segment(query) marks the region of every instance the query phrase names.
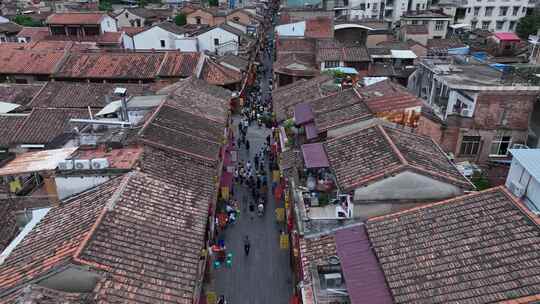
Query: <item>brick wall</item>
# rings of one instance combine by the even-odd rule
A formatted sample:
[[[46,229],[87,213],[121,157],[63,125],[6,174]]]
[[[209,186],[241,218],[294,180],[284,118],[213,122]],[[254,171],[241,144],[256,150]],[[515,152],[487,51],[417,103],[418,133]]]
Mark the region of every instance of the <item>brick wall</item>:
[[[430,137],[436,142],[441,145],[441,141],[443,132],[441,124],[432,120],[424,115],[421,115],[418,121],[418,125],[417,130],[419,134],[425,135]]]
[[[502,91],[498,92],[484,93],[479,95],[476,102],[476,106],[474,116],[474,128],[481,129],[499,129],[503,127],[508,129],[523,130],[528,130],[529,117],[532,112],[534,103],[536,96],[525,92],[514,92]],[[505,118],[507,124],[502,124]]]
[[[217,25],[216,24],[213,15],[205,11],[201,10],[197,10],[197,11],[187,15],[187,24],[197,24],[197,20],[198,16],[201,20],[200,24],[205,24],[211,26]]]

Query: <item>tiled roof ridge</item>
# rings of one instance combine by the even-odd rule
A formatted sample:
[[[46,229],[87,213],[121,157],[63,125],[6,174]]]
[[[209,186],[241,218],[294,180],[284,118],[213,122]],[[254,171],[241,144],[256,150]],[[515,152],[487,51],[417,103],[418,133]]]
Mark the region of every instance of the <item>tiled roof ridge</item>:
[[[140,138],[139,140],[144,143],[153,147],[168,151],[176,152],[178,153],[185,154],[204,160],[212,162],[214,162],[217,160],[197,154],[180,149],[177,148],[164,145],[148,139]]]
[[[33,113],[34,113],[35,109],[32,109],[24,119],[24,120],[21,125],[22,126],[24,126],[28,120],[29,120]],[[12,139],[18,138],[20,133],[24,130],[23,129],[22,127],[19,127],[17,131],[13,134]]]
[[[402,165],[406,166],[410,166],[409,162],[406,159],[402,153],[398,148],[392,139],[387,133],[385,129],[381,124],[377,124],[376,127],[381,133],[384,137],[392,149],[393,153],[394,151],[395,156],[397,156],[402,164]]]
[[[464,177],[463,177],[467,182],[448,175],[444,175],[437,172],[432,171],[417,165],[406,164],[410,167],[423,173],[436,176],[452,182],[457,183],[460,185],[465,185],[475,187],[473,184]],[[446,153],[431,137],[416,133],[412,133],[416,136],[422,137],[430,141],[440,153],[446,155]],[[447,159],[447,163],[451,165],[458,173],[459,171],[453,162]],[[393,131],[403,133],[404,131],[397,128],[392,128]],[[390,126],[385,126],[381,128],[391,128]]]
[[[366,223],[387,219],[401,215],[424,209],[432,207],[449,203],[455,200],[460,199],[467,197],[467,198],[482,195],[486,193],[489,193],[503,190],[503,191],[508,197],[508,192],[504,192],[504,186],[499,186],[491,188],[481,191],[470,192],[470,193],[436,202],[425,205],[419,206],[389,214],[378,216],[367,219]],[[516,203],[516,201],[512,199],[513,202]]]
[[[502,186],[495,187],[500,189],[518,208],[540,228],[540,216],[538,216],[533,213],[525,206],[524,206],[523,202],[513,195],[505,186],[501,185]]]
[[[114,205],[121,195],[125,189],[129,180],[134,174],[134,172],[130,172],[124,176],[120,182],[120,184],[109,199],[100,213],[92,226],[77,249],[73,257],[73,260],[78,263],[90,266],[101,270],[110,271],[110,267],[98,263],[85,260],[81,258],[82,253],[84,249],[87,245],[91,238],[94,233],[100,225],[104,217],[108,211],[112,211]]]
[[[222,144],[218,141],[215,141],[208,139],[200,137],[195,136],[189,133],[184,132],[177,130],[161,125],[158,123],[154,123],[154,125],[159,127],[170,131],[175,133],[179,133],[184,135],[188,137],[195,138],[208,143],[218,144]],[[191,114],[190,112],[186,112],[186,113],[190,113]]]

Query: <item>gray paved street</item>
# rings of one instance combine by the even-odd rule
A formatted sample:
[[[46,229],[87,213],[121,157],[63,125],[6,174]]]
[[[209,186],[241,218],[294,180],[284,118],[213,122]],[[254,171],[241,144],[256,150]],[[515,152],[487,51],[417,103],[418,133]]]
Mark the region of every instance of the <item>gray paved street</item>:
[[[266,206],[265,215],[261,218],[254,213],[250,213],[248,209],[248,202],[244,198],[252,199],[247,186],[235,186],[235,196],[241,203],[241,212],[239,220],[234,226],[227,228],[221,236],[225,241],[228,252],[233,252],[233,264],[231,269],[223,268],[212,271],[213,286],[217,295],[225,295],[228,304],[287,304],[292,294],[292,277],[288,250],[280,249],[279,240],[279,231],[285,227],[283,223],[277,223],[274,211],[275,205],[271,191],[271,184],[268,183],[268,200]],[[243,145],[238,156],[245,162],[249,158],[252,162],[255,154],[263,145],[270,131],[264,127],[260,128],[254,122],[248,130],[247,138],[250,142],[249,156]],[[268,92],[268,80],[271,76],[271,60],[265,56],[263,63],[267,68],[266,80],[262,82],[261,89],[264,97]],[[243,239],[247,235],[251,242],[251,248],[249,256],[245,256],[243,248]],[[235,131],[240,117],[235,117]],[[267,176],[271,176],[270,171]]]

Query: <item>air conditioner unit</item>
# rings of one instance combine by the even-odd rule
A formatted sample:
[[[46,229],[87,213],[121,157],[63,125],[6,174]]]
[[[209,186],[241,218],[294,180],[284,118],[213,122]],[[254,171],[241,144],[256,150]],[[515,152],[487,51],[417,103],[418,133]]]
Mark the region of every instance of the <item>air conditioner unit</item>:
[[[461,112],[461,116],[470,117],[471,115],[471,110],[467,109],[462,109]]]
[[[520,198],[524,196],[526,188],[525,187],[525,186],[520,183],[516,181],[512,181],[510,184],[510,189],[513,194],[517,197]]]
[[[73,160],[68,159],[63,161],[58,164],[58,169],[61,170],[72,170],[74,165],[73,162]]]
[[[109,167],[109,163],[107,159],[105,158],[97,158],[91,160],[91,168],[94,169],[104,169]]]
[[[87,170],[91,168],[90,160],[74,160],[74,168],[77,170]]]
[[[326,288],[336,288],[341,286],[342,284],[342,277],[340,273],[326,273],[328,274],[324,274],[324,279],[326,284]]]

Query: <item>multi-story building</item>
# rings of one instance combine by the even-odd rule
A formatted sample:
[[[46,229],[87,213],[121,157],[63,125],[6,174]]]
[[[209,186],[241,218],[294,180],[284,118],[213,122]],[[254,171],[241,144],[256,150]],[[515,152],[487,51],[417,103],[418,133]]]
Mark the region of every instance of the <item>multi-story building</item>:
[[[409,11],[404,13],[401,17],[401,25],[425,25],[427,29],[427,39],[436,39],[445,38],[447,33],[448,26],[452,23],[452,17],[438,10],[421,10],[417,11]]]
[[[386,21],[394,23],[400,20],[401,16],[407,12],[411,12],[422,11],[427,9],[429,4],[427,0],[386,0],[384,4],[384,18]]]
[[[518,20],[532,11],[537,1],[535,0],[460,0],[458,1],[454,0],[453,3],[457,6],[455,20],[458,23],[470,24],[472,29],[476,28],[498,32],[502,32],[515,31]]]
[[[394,24],[399,21],[402,15],[407,12],[412,12],[426,10],[429,6],[427,0],[322,0],[322,7],[327,10],[335,10],[336,17],[345,16],[350,20],[367,19],[375,19],[384,20]]]

